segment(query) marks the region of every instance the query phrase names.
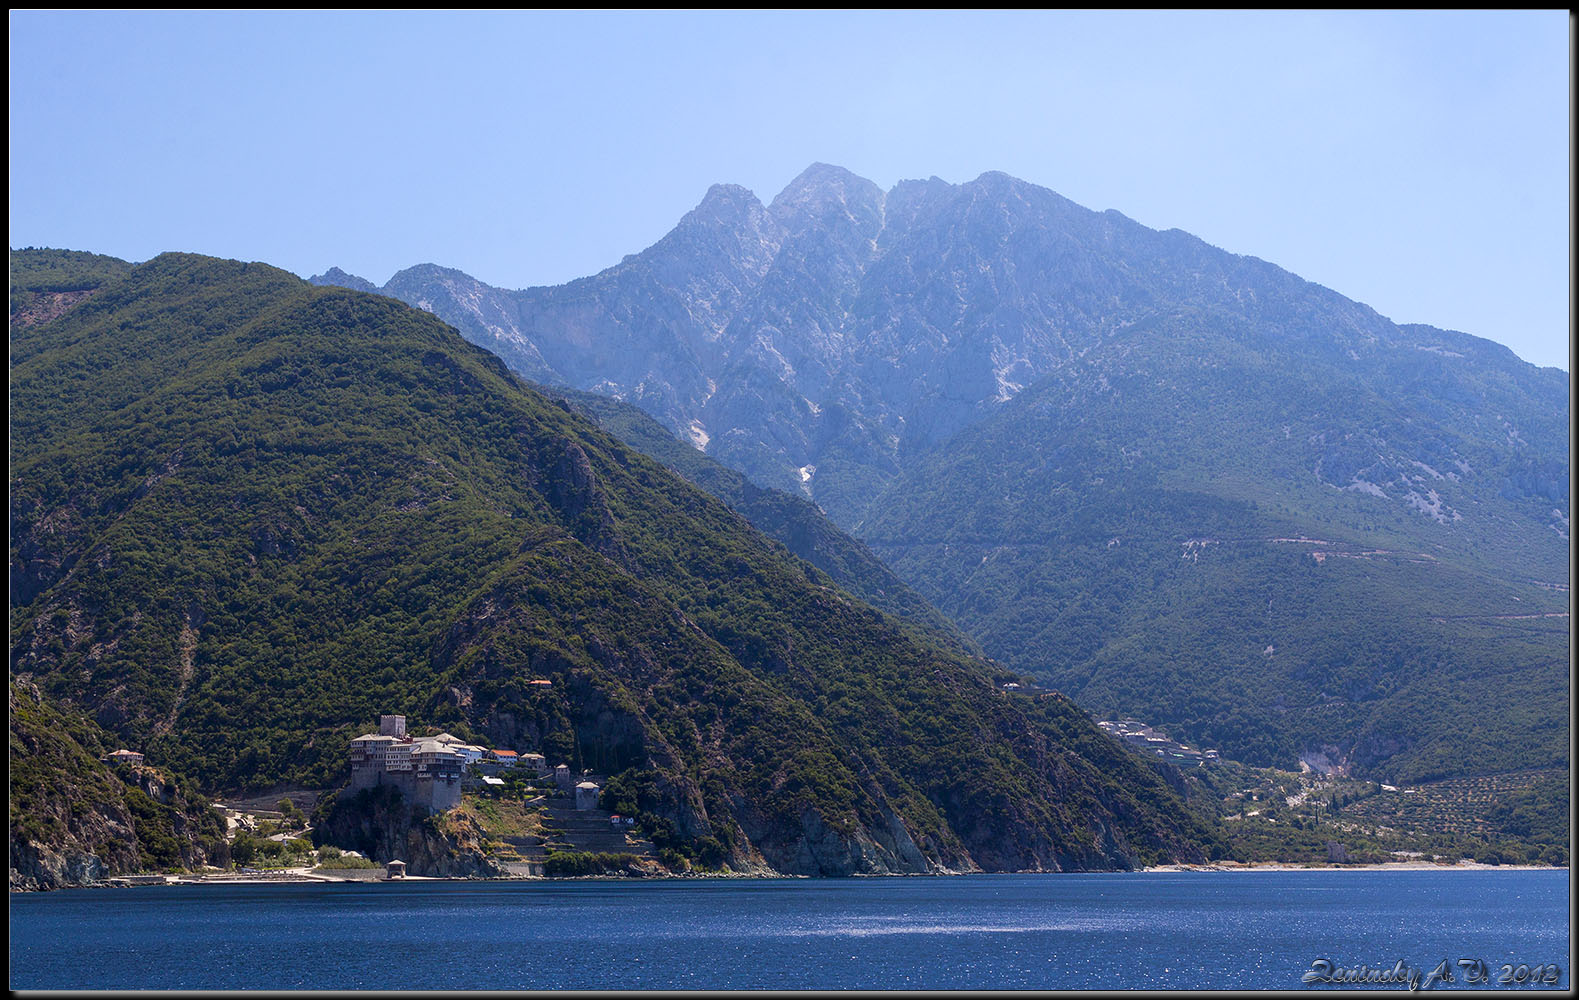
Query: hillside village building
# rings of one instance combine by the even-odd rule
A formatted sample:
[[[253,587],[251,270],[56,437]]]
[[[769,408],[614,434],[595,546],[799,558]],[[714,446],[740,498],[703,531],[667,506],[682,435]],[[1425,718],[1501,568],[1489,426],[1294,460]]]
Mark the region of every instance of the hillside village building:
[[[1177,742],[1146,725],[1132,719],[1097,722],[1101,729],[1139,751],[1179,765],[1190,763],[1200,766],[1219,760],[1219,752],[1215,749],[1196,749]]]
[[[511,750],[492,750],[467,743],[447,732],[432,736],[415,738],[407,734],[405,717],[397,715],[380,716],[380,732],[362,735],[352,740],[350,746],[351,790],[392,784],[410,801],[435,813],[458,806],[468,766],[475,764],[485,774],[519,766],[523,759],[541,770],[543,758],[537,754],[519,755]]]
[[[352,740],[350,748],[351,789],[390,785],[399,789],[405,798],[419,806],[435,812],[453,808],[459,804],[465,764],[465,756],[435,738],[414,739],[405,733],[405,716],[381,716],[379,733],[363,735]]]

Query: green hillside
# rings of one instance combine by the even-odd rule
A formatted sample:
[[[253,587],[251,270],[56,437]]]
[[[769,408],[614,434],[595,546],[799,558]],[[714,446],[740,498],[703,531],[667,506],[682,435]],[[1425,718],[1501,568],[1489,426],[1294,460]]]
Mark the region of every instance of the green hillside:
[[[1296,348],[1219,312],[1183,312],[1122,333],[922,460],[879,498],[857,533],[996,658],[1056,685],[1097,715],[1131,714],[1238,759],[1294,769],[1301,754],[1321,753],[1362,775],[1399,784],[1467,774],[1566,766],[1569,633],[1565,377],[1538,371],[1517,382],[1500,363],[1477,367],[1404,344],[1386,364],[1360,371],[1343,357],[1298,361]]]
[[[29,249],[23,252],[10,254],[10,314],[14,323],[31,325],[48,320],[81,302],[105,282],[123,276],[130,271],[132,265],[116,258],[79,251]]]
[[[731,506],[761,532],[785,545],[790,552],[829,574],[844,589],[874,607],[952,637],[974,652],[974,647],[957,627],[900,579],[864,545],[835,527],[814,503],[804,497],[757,486],[741,474],[677,439],[655,419],[636,407],[607,396],[558,387],[540,387],[544,393],[567,401],[625,444],[653,458]]]
[[[1213,839],[1160,770],[1130,757],[1063,697],[1006,698],[985,664],[849,596],[826,575],[751,529],[741,515],[527,386],[432,316],[375,295],[310,285],[268,266],[169,253],[112,278],[57,319],[12,328],[12,673],[208,791],[264,788],[281,781],[323,786],[345,779],[347,741],[385,711],[501,746],[534,749],[605,772],[695,855],[807,874],[951,869],[1104,868],[1201,855]]]

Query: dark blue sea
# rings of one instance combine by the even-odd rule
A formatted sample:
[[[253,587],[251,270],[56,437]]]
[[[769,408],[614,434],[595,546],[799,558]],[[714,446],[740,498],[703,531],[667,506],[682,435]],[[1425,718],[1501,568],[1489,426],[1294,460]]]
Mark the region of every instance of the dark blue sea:
[[[1334,989],[1309,975],[1417,975],[1421,986],[1434,970],[1454,976],[1434,988],[1529,989],[1529,979],[1565,990],[1570,982],[1569,879],[1567,870],[1378,871],[1299,870],[848,879],[456,882],[180,886],[74,890],[10,896],[10,984],[13,989],[942,989]]]

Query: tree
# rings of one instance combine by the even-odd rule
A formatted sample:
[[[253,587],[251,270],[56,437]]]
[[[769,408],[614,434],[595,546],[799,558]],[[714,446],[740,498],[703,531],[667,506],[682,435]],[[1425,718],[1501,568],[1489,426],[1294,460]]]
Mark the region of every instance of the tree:
[[[230,858],[238,865],[250,865],[257,855],[257,840],[250,834],[244,831],[238,833],[230,846]]]

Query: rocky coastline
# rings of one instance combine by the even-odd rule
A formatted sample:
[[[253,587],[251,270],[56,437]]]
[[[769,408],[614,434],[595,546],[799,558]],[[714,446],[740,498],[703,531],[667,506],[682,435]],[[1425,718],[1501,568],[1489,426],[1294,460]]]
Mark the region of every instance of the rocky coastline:
[[[107,877],[81,883],[73,888],[136,888],[154,885],[170,886],[351,883],[395,885],[424,882],[526,881],[530,882],[755,879],[806,879],[819,877],[766,871],[657,872],[560,876],[505,874],[406,875],[390,879],[383,869],[326,869],[300,867],[247,873],[217,870],[193,873]],[[1317,871],[1516,871],[1545,870],[1552,866],[1530,865],[1494,865],[1461,859],[1456,862],[1405,861],[1361,864],[1266,862],[1217,862],[1206,864],[1175,864],[1151,866],[1134,871],[1138,874]],[[934,877],[951,877],[984,873],[939,870],[927,872],[860,874],[848,877],[864,879]],[[12,879],[11,892],[46,891],[50,888]],[[1019,872],[1011,874],[1038,874],[1056,876],[1061,872]]]

